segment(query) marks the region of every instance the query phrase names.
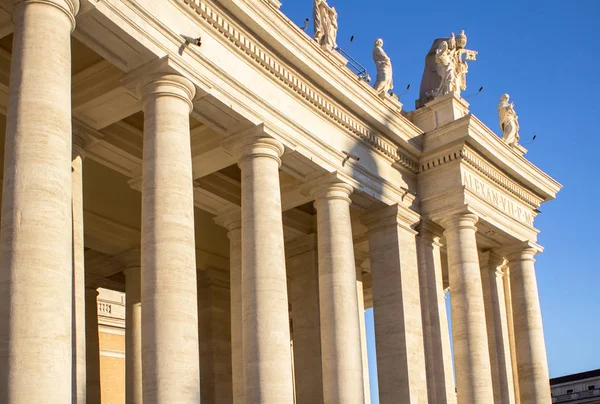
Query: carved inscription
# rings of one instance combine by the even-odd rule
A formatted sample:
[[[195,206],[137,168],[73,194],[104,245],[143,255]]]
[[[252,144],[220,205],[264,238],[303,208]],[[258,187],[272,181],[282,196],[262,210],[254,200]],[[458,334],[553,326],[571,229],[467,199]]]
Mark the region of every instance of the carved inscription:
[[[516,203],[502,194],[480,179],[476,176],[467,171],[463,172],[463,183],[465,187],[504,212],[515,219],[528,225],[533,226],[534,216],[529,210]]]

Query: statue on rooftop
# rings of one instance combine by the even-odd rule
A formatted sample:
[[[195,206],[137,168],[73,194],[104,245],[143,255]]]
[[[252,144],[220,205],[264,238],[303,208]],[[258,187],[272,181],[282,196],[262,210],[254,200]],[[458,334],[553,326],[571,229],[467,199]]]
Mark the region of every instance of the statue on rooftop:
[[[314,35],[314,39],[323,47],[329,49],[333,49],[337,48],[337,37],[338,25],[337,21],[338,15],[334,7],[330,7],[325,0],[314,0],[313,11]]]
[[[514,103],[509,103],[509,94],[503,94],[500,99],[500,102],[498,108],[499,121],[502,132],[502,140],[511,146],[517,146],[520,138],[519,133],[519,128],[518,117],[514,109]]]
[[[392,67],[390,59],[382,47],[384,41],[380,38],[376,40],[373,51],[373,57],[377,70],[376,82],[373,87],[380,96],[383,96],[393,89],[393,76]]]
[[[422,78],[420,92],[420,97],[416,104],[417,109],[436,97],[442,96],[451,92],[458,95],[466,89],[466,75],[468,71],[468,67],[467,60],[476,60],[477,51],[465,49],[467,38],[463,29],[457,37],[452,32],[449,38],[437,38],[433,43],[425,59],[425,66]]]

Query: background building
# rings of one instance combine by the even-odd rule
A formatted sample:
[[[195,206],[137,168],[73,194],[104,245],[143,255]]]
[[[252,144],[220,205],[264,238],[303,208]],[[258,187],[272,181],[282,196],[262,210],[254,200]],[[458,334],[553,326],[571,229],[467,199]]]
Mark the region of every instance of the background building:
[[[600,369],[567,375],[550,379],[552,398],[552,403],[589,404],[600,404]]]

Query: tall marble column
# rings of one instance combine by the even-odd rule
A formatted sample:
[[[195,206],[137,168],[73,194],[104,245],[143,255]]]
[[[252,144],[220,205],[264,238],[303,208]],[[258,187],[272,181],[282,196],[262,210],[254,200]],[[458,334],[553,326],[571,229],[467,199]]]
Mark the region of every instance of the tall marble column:
[[[368,233],[371,264],[375,334],[380,403],[384,404],[399,403],[427,403],[428,399],[421,310],[419,275],[418,270],[415,232],[411,227],[419,220],[417,214],[400,205],[393,205],[368,214],[363,218],[363,222],[369,229]]]
[[[126,279],[126,316],[125,318],[126,326],[126,404],[142,404],[143,400],[142,381],[142,314],[141,291],[141,268],[139,262],[139,249],[137,253],[138,259],[138,265],[133,264],[127,267],[124,272]]]
[[[101,404],[100,358],[99,345],[98,310],[98,305],[97,300],[98,292],[95,286],[86,285],[85,292],[85,321],[86,343],[86,404]]]
[[[506,258],[509,260],[511,289],[517,363],[521,404],[539,404],[552,402],[549,385],[549,376],[538,291],[534,263],[534,255],[539,251],[534,248],[526,246]]]
[[[495,404],[515,404],[510,346],[506,308],[504,297],[503,274],[500,269],[504,258],[488,251],[480,254],[482,286],[488,337],[491,371]]]
[[[440,222],[445,228],[446,245],[448,257],[449,275],[449,281],[451,289],[451,305],[452,329],[456,375],[457,396],[459,404],[488,404],[493,402],[493,394],[482,287],[476,238],[476,223],[478,219],[476,215],[465,213],[451,216]]]
[[[515,339],[513,315],[512,304],[512,296],[510,284],[510,270],[507,262],[502,269],[504,274],[503,280],[504,286],[505,299],[507,318],[507,323],[509,338],[511,358],[512,378],[514,388],[515,402],[516,404],[520,404],[520,393],[518,381],[518,374],[516,352],[516,343]]]
[[[279,172],[284,147],[279,141],[257,134],[248,134],[235,145],[235,154],[240,155],[242,218],[242,270],[243,340],[245,399],[246,404],[293,404],[292,361],[291,357],[288,303]]]
[[[242,245],[241,234],[241,212],[238,206],[231,211],[225,212],[215,218],[215,222],[228,230],[228,237],[230,241],[230,256],[229,260],[230,264],[230,302],[231,354],[232,382],[232,404],[244,404],[244,369],[243,354],[242,309],[242,280],[241,249]]]
[[[427,374],[428,397],[430,401],[439,404],[456,404],[455,388],[448,322],[446,311],[446,302],[442,274],[442,265],[440,237],[442,230],[430,222],[422,221],[418,226],[417,246],[419,274],[419,280],[421,296],[423,328]]]
[[[289,290],[289,297],[292,309],[294,369],[295,380],[296,404],[323,404],[323,390],[320,323],[319,302],[317,238],[315,233],[296,238],[286,245],[287,267],[290,281]]]
[[[144,117],[142,206],[141,283],[142,315],[143,400],[145,404],[198,403],[200,394],[198,328],[192,167],[189,118],[196,89],[189,80],[177,75],[160,73],[146,78],[140,85]]]
[[[363,371],[364,395],[364,404],[371,404],[370,389],[367,343],[365,317],[364,292],[362,270],[357,262],[356,267],[356,282],[357,288],[358,310],[361,340],[361,347]]]
[[[313,190],[317,213],[320,315],[324,402],[328,404],[364,404],[364,394],[360,329],[356,284],[356,274],[350,210],[352,187],[343,183],[335,182],[321,185]]]
[[[83,198],[83,161],[85,157],[85,148],[89,140],[86,135],[79,130],[73,129],[72,162],[72,222],[73,228],[72,232],[73,242],[73,274],[72,333],[73,345],[72,372],[73,382],[73,390],[72,403],[86,403],[86,368],[85,299],[85,268],[84,245]]]
[[[3,179],[0,274],[0,402],[9,404],[44,403],[70,403],[72,396],[72,368],[64,365],[72,362],[72,289],[71,134],[71,35],[79,7],[79,0],[16,0],[12,2],[14,30],[9,87]]]

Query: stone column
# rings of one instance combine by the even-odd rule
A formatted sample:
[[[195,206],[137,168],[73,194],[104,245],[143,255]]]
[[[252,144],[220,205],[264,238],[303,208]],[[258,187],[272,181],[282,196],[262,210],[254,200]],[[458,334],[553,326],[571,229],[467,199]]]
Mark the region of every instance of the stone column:
[[[510,346],[506,308],[504,296],[503,274],[500,269],[504,258],[488,251],[480,254],[482,286],[488,337],[491,371],[495,404],[515,404]]]
[[[551,402],[551,397],[549,383],[549,376],[538,291],[534,265],[534,256],[538,251],[531,247],[526,247],[508,256],[510,271],[510,279],[515,332],[516,355],[517,361],[521,404],[541,404]]]
[[[73,389],[71,371],[72,353],[72,280],[71,143],[71,58],[70,35],[75,26],[75,17],[79,8],[79,0],[14,0],[13,7],[14,36],[9,87],[3,179],[0,274],[0,402],[9,404],[42,403],[70,403]]]
[[[350,210],[352,187],[343,183],[336,182],[321,185],[313,190],[317,213],[320,315],[324,402],[328,404],[353,404],[364,403],[362,356],[356,284],[356,274]]]
[[[371,404],[370,389],[370,383],[368,361],[367,341],[366,334],[365,314],[363,281],[362,274],[362,270],[358,264],[356,266],[356,282],[357,288],[358,310],[361,340],[361,348],[363,372],[364,394],[364,404]]]
[[[520,392],[518,382],[518,376],[516,352],[516,345],[514,331],[514,326],[512,306],[512,297],[510,285],[510,270],[507,262],[502,269],[504,273],[503,281],[504,283],[505,300],[507,317],[507,323],[509,338],[511,358],[512,376],[514,389],[515,403],[520,404]]]
[[[296,238],[286,246],[287,262],[287,267],[290,280],[289,291],[289,297],[292,309],[294,369],[295,381],[296,404],[323,404],[323,389],[319,300],[317,238],[316,234],[311,234]]]
[[[439,404],[456,404],[455,388],[448,322],[446,311],[446,302],[442,274],[442,265],[440,235],[443,231],[431,222],[422,221],[418,227],[417,246],[419,274],[419,281],[421,293],[422,316],[427,374],[428,397],[430,401]]]
[[[215,218],[215,222],[228,230],[228,237],[230,241],[230,294],[231,350],[232,386],[233,404],[244,404],[244,364],[243,360],[242,303],[242,292],[241,237],[241,212],[238,206],[234,210],[222,214]]]
[[[72,161],[72,200],[73,274],[72,332],[73,344],[72,371],[73,383],[73,392],[72,403],[86,403],[86,346],[85,321],[86,317],[85,310],[85,268],[84,243],[83,196],[83,161],[85,157],[85,148],[89,138],[79,130],[73,130]]]
[[[124,272],[126,279],[126,315],[125,319],[126,323],[126,404],[142,404],[143,400],[142,381],[142,314],[141,291],[141,267],[137,264],[126,268]],[[139,250],[138,252],[138,262],[139,260]]]
[[[293,404],[293,389],[287,287],[279,174],[280,158],[284,151],[284,146],[278,141],[258,134],[245,136],[235,146],[237,154],[241,156],[239,164],[241,170],[242,232],[242,265],[243,339],[245,399],[246,404]]]
[[[194,221],[194,207],[189,118],[196,87],[189,81],[181,76],[170,74],[156,74],[147,78],[140,85],[144,117],[141,264],[143,389],[144,404],[196,403],[200,400],[198,329]]]
[[[400,205],[394,205],[373,212],[363,217],[363,222],[369,229],[368,233],[371,262],[373,301],[380,403],[384,404],[399,403],[427,403],[428,401],[421,309],[419,275],[418,271],[415,232],[412,227],[419,219],[417,214]]]
[[[86,285],[85,292],[85,321],[86,343],[86,404],[101,404],[100,358],[99,347],[98,307],[97,300],[98,292],[95,286]]]
[[[454,215],[440,222],[444,226],[448,258],[449,280],[451,291],[451,304],[452,330],[454,350],[454,360],[456,372],[457,398],[459,404],[488,404],[493,402],[493,394],[482,287],[476,239],[476,223],[478,219],[476,215],[464,213]]]

